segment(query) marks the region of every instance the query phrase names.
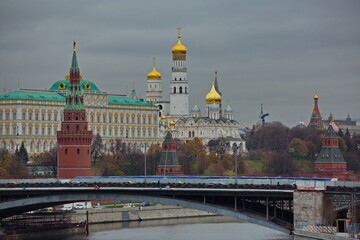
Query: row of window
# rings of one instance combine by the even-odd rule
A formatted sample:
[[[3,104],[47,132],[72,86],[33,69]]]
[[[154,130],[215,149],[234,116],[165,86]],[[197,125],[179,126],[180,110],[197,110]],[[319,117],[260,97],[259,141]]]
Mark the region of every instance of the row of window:
[[[139,114],[119,114],[121,115],[116,114],[114,115],[110,113],[111,114],[102,114],[88,113],[89,121],[93,123],[97,122],[110,123],[123,123],[144,124],[157,124],[158,119],[156,114],[149,115],[147,116],[143,116]]]
[[[102,136],[113,137],[111,136],[124,137],[157,137],[157,128],[142,128],[138,127],[134,128],[114,127],[113,126],[107,127],[99,127],[91,126],[90,128],[93,132],[93,134],[99,134]],[[57,130],[60,130],[58,126],[54,126],[50,125],[46,126],[33,125],[29,124],[28,126],[22,126],[22,135],[26,135],[55,136]],[[4,128],[1,124],[0,127],[0,136],[3,135],[7,136],[12,135],[14,136],[19,135],[19,131],[16,125],[11,126],[7,124]]]
[[[152,124],[157,124],[157,114],[154,114],[146,116],[142,116],[139,114],[115,114],[109,113],[111,114],[103,113],[104,114],[87,113],[89,122],[117,123]],[[45,121],[62,121],[63,117],[63,113],[61,110],[59,115],[57,111],[52,112],[50,111],[47,112],[43,111],[36,111],[28,110],[30,111],[22,110],[22,120],[26,120],[33,121],[31,120],[40,121],[38,120]],[[0,120],[16,120],[16,110],[11,110],[13,111],[8,110],[4,111],[0,110]]]
[[[171,93],[187,93],[187,87],[184,87],[184,88],[180,86],[181,87],[176,88],[178,87],[173,87],[173,92]]]

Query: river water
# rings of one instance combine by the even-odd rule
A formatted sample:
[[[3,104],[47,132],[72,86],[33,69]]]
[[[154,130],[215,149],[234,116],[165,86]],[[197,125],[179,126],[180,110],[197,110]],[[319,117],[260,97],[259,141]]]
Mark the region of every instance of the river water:
[[[289,240],[289,235],[258,225],[246,222],[243,222],[230,218],[220,216],[216,217],[208,217],[179,219],[155,220],[138,222],[102,224],[90,225],[90,235],[80,235],[70,236],[63,238],[52,238],[52,240],[194,240],[217,240],[230,239],[253,240]]]

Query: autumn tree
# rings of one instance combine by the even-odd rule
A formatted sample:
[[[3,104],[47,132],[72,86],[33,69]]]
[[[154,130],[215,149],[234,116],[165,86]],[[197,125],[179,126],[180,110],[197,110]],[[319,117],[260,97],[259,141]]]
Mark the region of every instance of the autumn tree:
[[[223,176],[223,174],[225,171],[225,170],[221,164],[219,163],[211,163],[207,169],[205,170],[204,175],[209,176]]]
[[[347,163],[348,169],[352,170],[359,173],[360,171],[360,156],[355,153],[351,152],[344,152],[343,155],[344,158]]]
[[[211,139],[208,143],[207,145],[210,151],[216,152],[218,156],[218,159],[222,159],[224,153],[228,151],[229,150],[231,146],[229,144],[225,139],[226,138],[221,137],[216,139]]]
[[[95,164],[103,158],[103,153],[104,147],[101,136],[100,136],[98,132],[93,138],[91,148],[91,158],[93,163]]]
[[[10,156],[7,149],[1,148],[0,151],[0,179],[5,179],[10,178],[10,174],[9,174],[8,170],[12,160]]]
[[[204,152],[205,150],[205,146],[203,145],[202,140],[198,138],[194,138],[193,140],[190,140],[186,142],[183,146],[183,148],[182,152],[178,151],[177,153],[178,153],[179,162],[182,167],[183,171],[185,175],[190,175],[194,174],[194,169],[192,168],[193,164],[195,164],[197,156],[198,156],[200,152]]]
[[[147,171],[148,175],[156,175],[157,167],[158,167],[161,155],[161,149],[160,144],[152,144],[147,152]]]
[[[271,152],[269,158],[266,163],[265,168],[267,172],[272,174],[279,175],[293,175],[297,169],[294,161],[290,159],[289,153],[285,152]]]
[[[24,145],[24,142],[22,142],[22,143],[18,152],[18,153],[17,157],[19,161],[23,162],[25,165],[29,160],[28,154],[27,150]]]
[[[122,170],[122,159],[117,159],[110,155],[106,156],[104,156],[104,157],[101,169],[102,171],[101,175],[104,176],[121,176],[125,175],[123,171]]]
[[[8,174],[10,178],[24,178],[28,177],[28,170],[25,163],[19,159],[18,155],[15,155],[15,154],[11,156],[11,160],[9,163],[7,170]]]
[[[53,148],[49,150],[51,151],[40,153],[40,154],[33,157],[33,162],[36,164],[43,166],[47,171],[47,172],[51,172],[53,177],[56,177],[57,175],[57,148]]]
[[[197,175],[203,175],[205,171],[211,163],[205,151],[201,151],[197,156],[194,164],[192,168],[193,168],[193,170],[192,172]]]
[[[123,168],[122,168],[125,175],[129,176],[142,175],[143,175],[144,171],[143,165],[144,159],[144,154],[139,151],[140,150],[128,148],[126,152],[124,157]]]
[[[248,137],[246,144],[247,144],[248,149],[252,150],[259,149],[263,149],[267,151],[282,151],[287,150],[288,144],[288,136],[287,136],[289,129],[280,122],[271,122],[273,123],[268,123],[264,126],[261,127]]]
[[[307,144],[308,143],[299,138],[293,138],[290,143],[289,147],[291,148],[294,155],[298,158],[306,156],[308,152]]]

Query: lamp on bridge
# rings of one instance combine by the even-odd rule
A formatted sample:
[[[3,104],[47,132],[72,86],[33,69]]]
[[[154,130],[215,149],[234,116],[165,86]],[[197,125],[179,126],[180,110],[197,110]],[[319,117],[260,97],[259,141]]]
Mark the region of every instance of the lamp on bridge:
[[[235,185],[237,185],[238,168],[238,161],[237,157],[239,153],[239,148],[240,150],[239,146],[235,143],[233,143],[232,148],[235,160]]]
[[[144,149],[144,182],[146,185],[147,171],[147,161],[146,159],[147,155],[146,157],[147,153],[147,147],[149,146],[148,143],[144,142],[145,143],[140,143],[141,150],[143,147]]]

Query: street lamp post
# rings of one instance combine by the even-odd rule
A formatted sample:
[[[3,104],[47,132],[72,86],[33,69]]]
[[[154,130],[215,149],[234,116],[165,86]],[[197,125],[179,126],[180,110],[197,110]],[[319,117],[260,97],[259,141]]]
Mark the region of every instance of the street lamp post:
[[[143,147],[144,147],[144,182],[146,186],[147,178],[147,161],[146,157],[147,153],[147,148],[148,144],[146,143],[141,143],[140,146]]]
[[[236,143],[235,144],[234,142],[232,147],[235,159],[235,185],[237,185],[238,168],[237,166],[238,164],[237,165],[237,160],[238,150],[239,148]]]

